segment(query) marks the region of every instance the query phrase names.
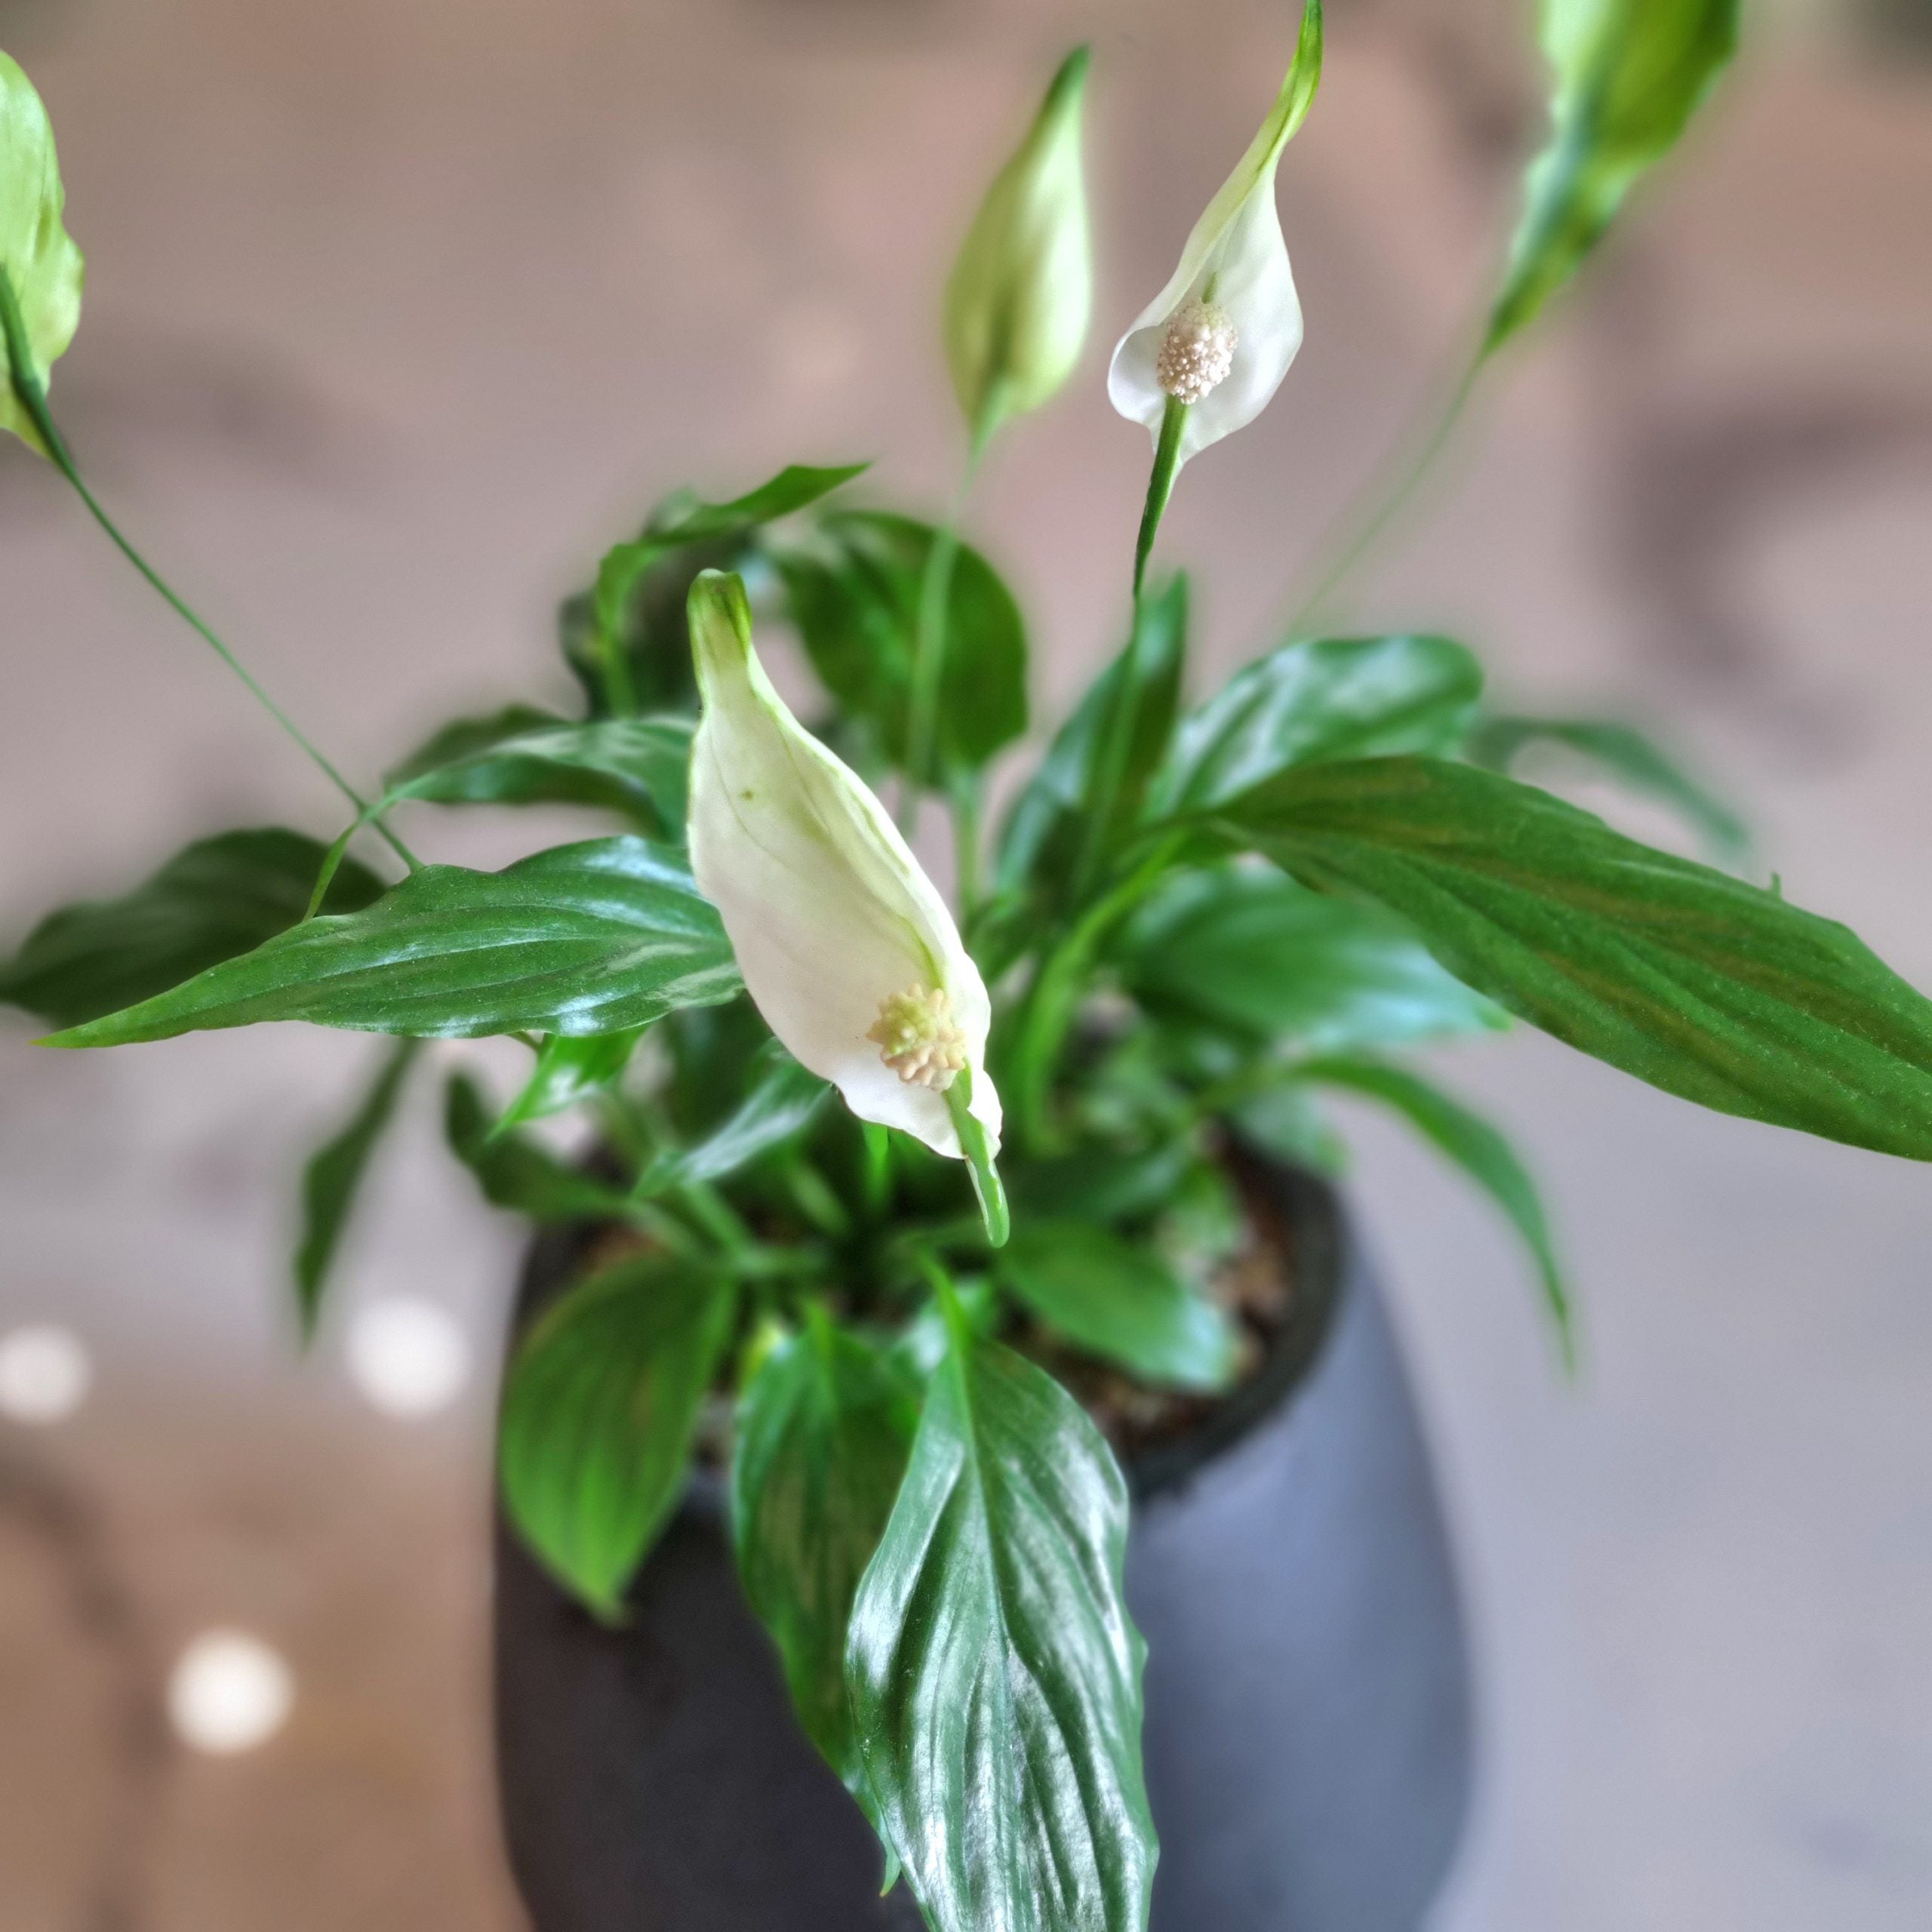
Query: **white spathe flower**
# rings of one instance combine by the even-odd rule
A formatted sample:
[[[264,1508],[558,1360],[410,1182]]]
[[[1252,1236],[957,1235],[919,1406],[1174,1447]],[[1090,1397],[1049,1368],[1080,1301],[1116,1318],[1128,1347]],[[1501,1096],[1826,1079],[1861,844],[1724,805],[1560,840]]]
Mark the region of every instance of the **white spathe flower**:
[[[835,1085],[858,1117],[911,1133],[942,1155],[963,1157],[946,1092],[963,1075],[968,1081],[968,1107],[996,1152],[1001,1124],[1000,1102],[983,1065],[991,1007],[986,986],[945,903],[869,787],[798,724],[767,678],[752,646],[749,610],[737,575],[706,571],[693,584],[690,626],[703,709],[692,752],[688,847],[697,884],[719,912],[749,992],[772,1032],[801,1063]]]
[[[1318,83],[1323,53],[1321,0],[1307,0],[1296,55],[1272,110],[1246,153],[1191,232],[1174,276],[1117,345],[1108,375],[1109,398],[1121,415],[1147,425],[1158,447],[1169,401],[1188,405],[1180,432],[1180,463],[1255,419],[1275,392],[1302,344],[1303,317],[1275,204],[1275,174],[1282,151],[1306,116]]]

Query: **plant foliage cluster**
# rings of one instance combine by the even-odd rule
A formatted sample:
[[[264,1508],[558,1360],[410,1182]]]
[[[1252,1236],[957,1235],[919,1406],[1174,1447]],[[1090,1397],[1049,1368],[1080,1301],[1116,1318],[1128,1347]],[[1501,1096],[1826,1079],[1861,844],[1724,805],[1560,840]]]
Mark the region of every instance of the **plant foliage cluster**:
[[[1251,1367],[1255,1343],[1215,1288],[1252,1233],[1229,1150],[1327,1168],[1339,1146],[1321,1103],[1340,1093],[1394,1109],[1485,1189],[1523,1237],[1561,1332],[1568,1310],[1543,1208],[1501,1135],[1403,1062],[1411,1048],[1524,1021],[1652,1084],[1710,1107],[1916,1159],[1932,1157],[1932,1008],[1847,931],[1729,872],[1649,848],[1508,773],[1524,746],[1555,741],[1675,805],[1728,863],[1744,851],[1737,820],[1626,727],[1497,712],[1470,650],[1441,635],[1291,635],[1204,696],[1190,672],[1188,581],[1146,566],[1180,465],[1263,406],[1300,340],[1273,204],[1274,167],[1315,93],[1321,24],[1315,0],[1277,109],[1115,361],[1121,405],[1152,432],[1155,472],[1122,641],[989,828],[989,774],[1028,737],[1030,635],[997,565],[954,531],[866,500],[860,466],[789,468],[729,501],[669,497],[562,609],[559,645],[582,697],[569,715],[517,704],[445,724],[365,797],[302,740],[353,804],[334,844],[279,827],[229,831],[192,844],[129,892],[51,913],[0,968],[0,997],[54,1026],[50,1045],[92,1048],[282,1020],[390,1035],[354,1114],[308,1165],[295,1277],[302,1326],[312,1331],[358,1186],[429,1041],[512,1035],[532,1052],[521,1091],[493,1098],[460,1066],[444,1072],[447,1139],[489,1201],[537,1223],[621,1231],[521,1338],[502,1403],[502,1491],[528,1546],[592,1612],[615,1620],[703,1445],[726,1462],[744,1590],[779,1650],[801,1723],[870,1817],[933,1926],[1132,1932],[1144,1924],[1155,1847],[1140,1767],[1140,1647],[1120,1592],[1128,1489],[1101,1429],[1043,1363],[1099,1364],[1134,1388],[1211,1398]],[[1004,1101],[1003,1143],[954,1109],[958,1143],[878,1124],[747,995],[753,960],[694,875],[692,747],[701,712],[687,613],[748,599],[761,626],[791,632],[816,679],[823,783],[896,788],[905,825],[936,801],[953,829],[958,931],[992,1008],[965,1073]],[[1680,132],[1731,49],[1734,0],[1546,0],[1555,121],[1476,363],[1530,323]],[[983,208],[949,291],[947,339],[973,448],[1048,398],[1076,365],[1091,298],[1078,125],[1088,66],[1070,60]],[[146,574],[86,489],[48,409],[47,377],[78,317],[79,276],[38,98],[0,56],[0,309],[8,355],[5,423],[55,463]],[[417,860],[394,826],[475,804],[580,808],[589,835],[488,873]],[[1143,393],[1178,315],[1204,356],[1255,355],[1241,408]],[[586,1118],[598,1155],[571,1158],[540,1122]]]

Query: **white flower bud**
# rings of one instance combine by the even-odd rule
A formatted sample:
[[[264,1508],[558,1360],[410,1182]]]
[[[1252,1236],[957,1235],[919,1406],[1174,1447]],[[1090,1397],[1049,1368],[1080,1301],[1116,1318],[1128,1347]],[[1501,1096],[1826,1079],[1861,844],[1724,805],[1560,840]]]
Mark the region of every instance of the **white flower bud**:
[[[945,903],[864,782],[800,725],[767,679],[754,652],[743,585],[736,577],[707,571],[692,586],[690,624],[703,710],[693,746],[689,832],[693,874],[721,917],[749,992],[773,1032],[799,1063],[835,1084],[859,1118],[907,1131],[944,1156],[968,1158],[949,1091],[964,1075],[964,1110],[995,1152],[1001,1123],[999,1098],[983,1065],[992,1010],[985,985]]]

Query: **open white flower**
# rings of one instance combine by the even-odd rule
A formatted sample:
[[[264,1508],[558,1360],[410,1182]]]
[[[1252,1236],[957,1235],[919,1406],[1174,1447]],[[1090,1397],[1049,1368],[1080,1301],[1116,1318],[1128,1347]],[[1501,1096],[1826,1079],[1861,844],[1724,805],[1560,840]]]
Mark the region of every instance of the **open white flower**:
[[[1121,414],[1147,425],[1158,448],[1170,401],[1187,405],[1180,426],[1177,464],[1255,419],[1275,392],[1302,344],[1303,317],[1275,205],[1275,174],[1282,151],[1306,116],[1318,84],[1323,53],[1321,0],[1307,0],[1296,55],[1271,112],[1238,165],[1191,232],[1174,276],[1117,345],[1108,375],[1109,397]]]
[[[706,571],[693,584],[689,620],[703,712],[693,745],[689,832],[691,861],[699,888],[719,911],[749,992],[773,1032],[801,1064],[836,1085],[855,1115],[913,1134],[942,1155],[965,1158],[947,1093],[963,1080],[968,1111],[996,1152],[1001,1127],[1000,1102],[983,1066],[991,1008],[986,987],[945,903],[869,787],[798,724],[767,678],[752,646],[749,605],[737,576]]]

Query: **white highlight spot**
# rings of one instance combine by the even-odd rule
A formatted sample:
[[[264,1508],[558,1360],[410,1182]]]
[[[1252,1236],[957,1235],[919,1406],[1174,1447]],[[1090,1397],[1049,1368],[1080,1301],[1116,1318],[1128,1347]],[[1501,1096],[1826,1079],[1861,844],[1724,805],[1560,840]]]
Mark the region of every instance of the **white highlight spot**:
[[[394,1297],[370,1304],[357,1312],[349,1325],[345,1345],[349,1374],[371,1405],[387,1414],[405,1418],[423,1417],[446,1407],[461,1392],[471,1376],[471,1349],[466,1334],[454,1317],[436,1303],[413,1297]]]
[[[23,1327],[0,1339],[0,1413],[18,1423],[45,1426],[65,1420],[80,1406],[92,1384],[93,1365],[83,1343],[69,1331],[54,1324]]]
[[[195,1638],[183,1653],[170,1677],[167,1704],[172,1725],[184,1742],[196,1749],[217,1755],[234,1755],[262,1746],[283,1726],[294,1703],[294,1683],[290,1668],[275,1650],[244,1632],[216,1629]]]

